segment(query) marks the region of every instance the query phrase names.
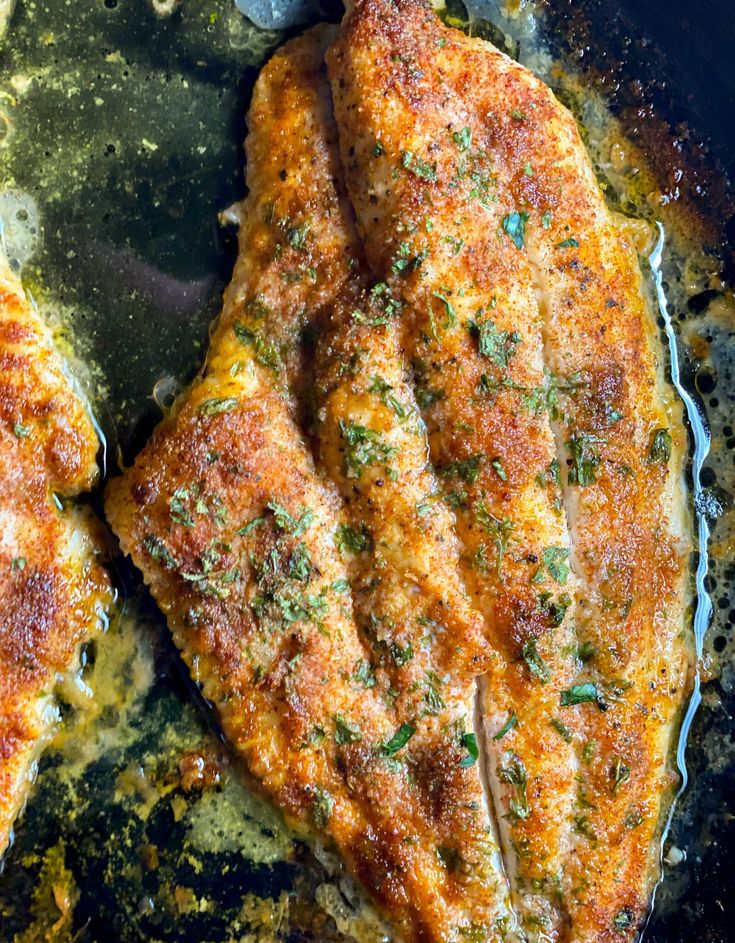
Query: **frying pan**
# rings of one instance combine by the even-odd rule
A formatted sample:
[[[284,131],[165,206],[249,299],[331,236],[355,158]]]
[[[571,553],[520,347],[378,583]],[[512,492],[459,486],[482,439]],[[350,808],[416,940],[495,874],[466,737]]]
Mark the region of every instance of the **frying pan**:
[[[84,4],[17,2],[0,55],[1,215],[25,280],[44,311],[59,319],[59,334],[74,333],[74,347],[91,370],[81,369],[106,439],[107,472],[133,457],[177,389],[195,372],[234,257],[234,238],[216,224],[217,213],[243,194],[241,149],[245,110],[259,66],[287,33],[255,29],[227,0],[91,0]],[[159,615],[133,572],[118,560],[117,579],[126,614],[102,642],[87,651],[84,678],[98,691],[91,720],[80,720],[75,705],[84,695],[68,693],[65,729],[42,761],[37,783],[0,876],[0,943],[49,939],[107,943],[113,941],[340,940],[357,918],[349,886],[336,887],[323,864],[290,837],[271,810],[247,791],[228,759],[211,717],[171,648]],[[733,322],[727,318],[727,290],[713,273],[734,274],[728,247],[735,233],[727,174],[735,169],[734,72],[735,10],[731,2],[668,0],[543,0],[545,47],[604,97],[626,134],[653,161],[659,194],[682,213],[706,248],[708,278],[699,269],[686,281],[681,258],[670,257],[663,270],[683,383],[712,438],[712,450],[695,482],[699,527],[712,530],[706,587],[714,609],[703,652],[700,699],[686,743],[687,788],[679,798],[663,850],[668,866],[645,937],[651,943],[727,943],[735,925],[735,830],[733,825],[732,626],[735,622],[735,565],[731,552],[733,473]],[[507,4],[519,16],[472,24],[523,60],[528,36],[517,28],[528,4]],[[700,621],[706,620],[708,600],[701,596]],[[336,4],[322,15],[338,19]]]

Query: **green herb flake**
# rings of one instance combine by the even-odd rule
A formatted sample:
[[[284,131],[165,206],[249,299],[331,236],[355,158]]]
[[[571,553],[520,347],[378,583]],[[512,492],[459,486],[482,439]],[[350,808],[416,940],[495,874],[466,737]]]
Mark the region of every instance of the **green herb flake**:
[[[513,820],[520,821],[530,818],[531,812],[527,797],[527,772],[524,764],[520,757],[511,750],[504,754],[503,761],[498,771],[500,781],[513,786],[514,796],[509,801],[509,817]]]
[[[288,230],[286,237],[288,243],[293,249],[303,251],[306,249],[306,238],[310,229],[310,224],[305,224],[299,227],[293,227]]]
[[[530,215],[526,212],[515,211],[503,217],[502,224],[502,229],[509,237],[519,251],[525,244],[525,227]]]
[[[170,516],[173,522],[182,526],[193,528],[195,524],[193,517],[189,510],[187,509],[186,504],[190,497],[190,493],[188,489],[184,488],[178,488],[174,493],[169,501]]]
[[[315,826],[318,828],[325,828],[331,817],[334,806],[334,799],[327,790],[317,787],[312,790],[313,800],[312,814]]]
[[[557,247],[562,249],[571,248],[575,248],[579,246],[579,243],[577,239],[572,237],[568,237],[558,243],[557,242]]]
[[[468,755],[462,758],[459,762],[459,766],[464,769],[472,767],[477,762],[479,755],[479,750],[475,733],[464,733],[462,736],[462,745],[467,751]]]
[[[365,659],[360,659],[356,664],[354,673],[352,677],[354,681],[358,683],[365,689],[369,689],[375,687],[376,683],[376,679],[373,666]]]
[[[277,502],[271,502],[266,506],[275,516],[276,525],[279,529],[288,533],[297,538],[303,535],[308,529],[314,521],[315,517],[314,512],[308,508],[303,508],[300,515],[297,519]]]
[[[452,136],[454,141],[461,153],[462,152],[467,151],[471,144],[472,135],[469,127],[465,127],[459,132],[454,132]]]
[[[510,731],[516,727],[518,723],[518,719],[516,713],[511,713],[508,718],[498,732],[493,737],[493,741],[501,741]]]
[[[232,411],[239,405],[239,399],[230,397],[217,397],[207,399],[201,402],[198,408],[198,413],[207,416],[212,416]]]
[[[450,328],[455,326],[457,322],[457,317],[456,312],[449,298],[444,294],[435,291],[432,292],[432,296],[438,299],[444,307],[446,316],[446,327]]]
[[[614,927],[618,932],[622,933],[629,929],[633,921],[633,915],[631,910],[627,908],[624,908],[615,915],[612,922]]]
[[[552,214],[551,210],[547,209],[542,215],[541,219],[542,227],[547,230],[551,228],[552,222]]]
[[[11,572],[21,571],[25,569],[26,565],[26,558],[21,556],[12,558],[11,563]]]
[[[550,725],[557,731],[565,742],[569,744],[573,739],[572,731],[558,718],[552,718],[550,721]]]
[[[661,464],[666,465],[670,461],[672,450],[672,437],[668,428],[660,428],[655,430],[651,435],[648,457],[649,464]]]
[[[387,742],[382,745],[382,751],[385,756],[393,756],[403,748],[404,748],[415,733],[416,729],[411,723],[404,722]]]
[[[338,745],[346,745],[358,742],[363,738],[361,732],[357,727],[350,725],[347,721],[341,714],[334,715],[335,731],[335,740]]]
[[[399,450],[385,443],[378,432],[360,424],[339,419],[340,433],[347,444],[343,457],[343,465],[346,476],[352,478],[359,478],[364,467],[388,461]]]
[[[435,182],[437,179],[437,166],[436,162],[432,163],[427,162],[417,157],[411,151],[403,151],[401,159],[402,166],[419,179],[430,182]]]
[[[623,760],[620,756],[614,757],[611,769],[612,790],[613,795],[616,795],[622,786],[629,780],[631,771],[629,766]]]
[[[594,683],[588,682],[572,686],[560,693],[560,705],[564,707],[572,706],[589,702],[600,703],[600,698],[597,687]]]
[[[537,638],[530,638],[524,644],[522,648],[522,656],[531,674],[538,678],[544,684],[550,680],[550,672],[547,665],[538,652]]]
[[[253,519],[242,527],[237,530],[237,534],[240,536],[249,536],[255,529],[259,527],[265,522],[265,517],[259,516]]]
[[[498,476],[503,482],[507,481],[508,477],[501,460],[498,458],[496,458],[491,460],[490,464]]]
[[[471,333],[478,337],[478,353],[482,356],[488,358],[501,368],[507,368],[510,360],[516,352],[516,348],[521,341],[521,335],[518,331],[509,332],[503,330],[499,331],[493,321],[487,321],[480,323],[469,321],[468,326]]]
[[[556,582],[562,585],[566,584],[570,569],[566,561],[568,560],[570,552],[567,548],[552,546],[545,548],[542,552],[542,561],[536,573],[532,578],[532,582],[537,583],[545,582],[546,573]]]
[[[233,326],[233,330],[239,341],[253,349],[255,361],[262,366],[270,368],[277,372],[283,367],[280,353],[276,345],[267,341],[259,334],[237,320]]]
[[[594,447],[600,444],[605,444],[606,440],[591,434],[574,431],[565,445],[569,451],[572,463],[568,473],[568,484],[586,487],[596,482],[596,470],[600,464],[600,458]]]
[[[15,436],[20,439],[25,438],[29,436],[31,431],[30,427],[19,423],[15,423],[13,427],[13,431]]]
[[[370,545],[370,539],[369,535],[365,529],[358,531],[347,525],[339,525],[336,533],[335,542],[339,552],[342,553],[346,550],[353,553],[359,553],[367,549]]]

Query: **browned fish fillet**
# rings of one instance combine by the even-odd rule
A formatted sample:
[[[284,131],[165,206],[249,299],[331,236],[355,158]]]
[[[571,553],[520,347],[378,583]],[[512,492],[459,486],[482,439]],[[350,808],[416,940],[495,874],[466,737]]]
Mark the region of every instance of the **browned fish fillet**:
[[[525,731],[527,750],[538,741],[532,772],[513,741],[502,738],[524,762],[492,766],[490,775],[515,787],[510,817],[523,820],[511,830],[511,877],[528,934],[588,941],[631,939],[641,926],[656,875],[661,817],[672,780],[668,762],[679,709],[686,692],[689,657],[685,628],[688,540],[681,466],[684,438],[679,410],[672,407],[662,378],[654,320],[647,306],[635,252],[607,208],[570,115],[539,80],[486,44],[443,28],[429,9],[416,1],[358,3],[329,61],[348,185],[374,270],[412,307],[422,334],[409,327],[407,345],[415,351],[435,461],[460,483],[455,488],[460,536],[476,556],[477,531],[489,525],[503,566],[494,584],[483,575],[474,582],[490,626],[490,638],[511,664],[519,651],[541,688],[514,686],[509,701],[523,704],[509,738]],[[549,648],[526,647],[531,589],[554,623],[566,606],[561,634],[548,625]],[[546,492],[556,507],[562,482],[564,511],[554,532],[547,504],[535,507],[523,495]],[[461,328],[470,319],[480,348],[472,356]],[[544,597],[554,582],[565,583],[567,596]],[[536,787],[551,800],[539,807],[529,796]],[[502,485],[487,476],[489,463],[498,472]],[[486,711],[497,696],[493,685],[487,692]],[[532,899],[539,888],[552,908]],[[529,532],[539,543],[513,541]],[[522,562],[534,565],[524,580]]]
[[[679,711],[690,685],[691,645],[687,631],[689,525],[682,468],[687,443],[680,408],[665,383],[658,331],[648,301],[629,227],[608,210],[571,114],[559,104],[545,84],[485,43],[460,39],[445,55],[456,66],[448,82],[483,115],[493,157],[504,164],[517,211],[526,213],[526,250],[536,281],[544,323],[547,362],[559,394],[556,435],[573,546],[573,567],[582,585],[575,618],[584,665],[567,701],[587,700],[584,706],[565,708],[584,715],[584,733],[575,817],[575,847],[564,877],[572,924],[572,941],[609,941],[634,938],[641,926],[659,870],[659,834],[676,779],[670,766]],[[493,77],[478,83],[477,74]]]
[[[335,307],[317,351],[317,405],[319,448],[322,465],[345,497],[347,522],[338,533],[338,547],[350,560],[356,616],[369,645],[370,660],[360,667],[363,686],[376,688],[394,705],[396,726],[409,741],[406,751],[435,807],[435,847],[444,867],[462,877],[464,905],[473,915],[474,932],[485,934],[488,928],[506,929],[510,922],[503,916],[506,888],[480,778],[474,721],[476,692],[475,677],[487,663],[489,652],[482,642],[481,619],[473,609],[461,579],[453,515],[443,501],[437,480],[427,465],[428,443],[403,359],[398,330],[400,307],[383,282],[369,290],[344,292]],[[445,938],[453,938],[459,928],[455,926]]]
[[[493,847],[479,799],[477,772],[466,737],[470,724],[453,703],[455,728],[447,730],[402,687],[394,697],[378,671],[372,685],[373,651],[356,627],[348,569],[339,555],[347,534],[340,496],[317,475],[287,387],[304,388],[295,325],[318,326],[351,278],[350,260],[357,251],[350,215],[338,196],[336,140],[322,58],[331,30],[318,29],[284,47],[263,71],[254,92],[247,146],[249,196],[241,209],[240,256],[203,372],[176,404],[126,476],[110,484],[106,510],[123,547],[140,567],[203,694],[217,707],[224,731],[257,782],[299,829],[328,838],[392,921],[396,936],[411,941],[497,939],[505,924],[504,890],[497,887]],[[455,662],[471,666],[476,647],[461,612],[446,613],[438,592],[424,590],[428,616],[445,619],[465,650]],[[440,625],[422,627],[431,652]],[[449,600],[468,608],[452,581]],[[407,627],[397,644],[417,638],[414,625]],[[434,664],[418,652],[416,666]]]
[[[61,503],[92,487],[97,477],[98,435],[53,346],[50,332],[24,294],[22,286],[3,258],[0,262],[0,546],[0,798],[0,856],[8,845],[13,821],[21,809],[35,774],[38,757],[57,725],[59,717],[54,695],[58,682],[77,669],[79,645],[93,637],[101,626],[112,595],[107,577],[95,559],[100,545],[98,526],[86,512]]]
[[[483,683],[482,699],[490,773],[516,905],[527,925],[555,933],[564,918],[560,898],[562,870],[570,847],[576,771],[575,718],[561,720],[558,694],[572,682],[575,668],[573,625],[567,614],[577,588],[569,570],[569,539],[561,502],[556,451],[547,408],[550,388],[544,364],[542,326],[531,267],[502,225],[515,206],[500,169],[489,157],[482,121],[447,87],[439,58],[451,35],[422,4],[374,2],[357,4],[329,58],[340,139],[349,188],[372,267],[407,304],[403,315],[404,341],[411,356],[429,433],[432,459],[442,477],[445,499],[456,511],[466,579],[486,623],[488,641],[499,657],[499,666]]]

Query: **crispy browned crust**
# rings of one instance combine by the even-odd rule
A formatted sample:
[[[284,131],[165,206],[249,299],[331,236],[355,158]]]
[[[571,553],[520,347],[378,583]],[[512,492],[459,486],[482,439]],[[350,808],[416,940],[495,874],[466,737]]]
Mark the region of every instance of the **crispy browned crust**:
[[[382,907],[400,938],[421,942],[498,936],[490,921],[503,916],[505,893],[495,870],[494,848],[478,795],[477,768],[466,764],[465,726],[439,731],[434,716],[409,713],[417,727],[427,727],[410,749],[394,738],[414,701],[402,687],[397,708],[384,683],[364,683],[375,655],[355,623],[350,575],[336,545],[344,519],[339,494],[317,475],[287,390],[304,382],[294,324],[318,325],[349,276],[353,228],[335,185],[335,137],[322,58],[331,31],[320,28],[285,46],[264,69],[255,90],[247,145],[249,197],[242,207],[239,260],[203,373],[177,403],[129,472],[109,486],[106,511],[123,547],[138,565],[167,618],[175,640],[205,696],[216,705],[225,733],[255,778],[298,828],[325,836]],[[469,637],[466,656],[471,664],[474,649]]]
[[[349,191],[373,269],[407,305],[403,317],[404,341],[421,393],[433,461],[439,472],[446,500],[455,506],[466,581],[485,620],[488,642],[499,657],[495,672],[483,683],[483,708],[490,768],[507,863],[521,914],[553,931],[559,924],[558,879],[570,843],[576,760],[572,744],[557,731],[559,691],[571,683],[574,670],[572,620],[566,615],[577,590],[571,574],[552,579],[542,563],[550,547],[564,560],[570,544],[553,467],[557,449],[545,404],[546,379],[540,315],[531,267],[501,227],[515,206],[499,168],[489,157],[482,123],[448,87],[439,61],[449,33],[423,5],[379,3],[358,4],[328,58]],[[514,717],[516,725],[495,739]]]
[[[524,762],[530,815],[512,824],[508,855],[518,906],[529,930],[576,940],[601,941],[634,937],[643,921],[658,868],[658,835],[672,781],[669,753],[680,707],[688,689],[690,654],[684,635],[689,549],[681,470],[685,438],[679,409],[672,406],[662,380],[654,318],[647,306],[636,254],[606,207],[571,116],[532,74],[483,43],[442,27],[429,7],[415,0],[367,0],[356,5],[329,59],[340,139],[350,192],[372,267],[413,311],[404,342],[417,361],[417,381],[425,387],[432,456],[440,468],[449,469],[460,535],[475,559],[485,518],[478,515],[478,499],[510,527],[502,572],[466,574],[488,623],[489,639],[508,664],[506,679],[486,681],[485,711],[504,701],[520,722],[501,742]],[[521,335],[511,354],[482,353],[468,341],[465,321],[492,321],[496,332]],[[558,588],[542,553],[549,547],[571,548],[573,570]],[[560,693],[582,683],[595,683],[598,702],[563,707]],[[567,621],[557,628],[541,593],[566,593]],[[544,685],[527,656],[531,638],[549,673]],[[559,458],[561,489],[549,479],[549,460]],[[492,457],[500,458],[505,477],[493,476]],[[484,456],[470,476],[462,462]],[[553,509],[561,498],[565,507],[554,528]],[[490,774],[503,780],[503,755]],[[549,906],[534,899],[533,886]]]
[[[33,776],[35,761],[57,720],[53,694],[58,678],[76,668],[78,646],[97,632],[111,593],[107,576],[94,559],[100,544],[95,523],[81,511],[60,508],[60,500],[90,488],[96,477],[97,436],[88,415],[52,347],[50,333],[24,295],[20,283],[3,260],[0,275],[0,509],[0,671],[0,855],[7,847],[12,823],[23,803]]]

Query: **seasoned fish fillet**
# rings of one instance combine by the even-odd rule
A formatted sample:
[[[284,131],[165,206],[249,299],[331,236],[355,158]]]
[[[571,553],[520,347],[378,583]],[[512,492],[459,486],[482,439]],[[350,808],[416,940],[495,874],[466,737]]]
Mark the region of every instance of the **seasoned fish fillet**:
[[[95,523],[87,513],[62,503],[93,486],[98,474],[96,455],[99,444],[95,429],[53,346],[50,332],[26,298],[21,285],[3,258],[0,262],[0,522],[0,830],[0,856],[9,843],[12,825],[26,798],[41,750],[55,729],[59,717],[53,693],[60,679],[78,669],[79,645],[93,637],[102,624],[112,596],[107,577],[96,559],[101,540]]]
[[[317,474],[288,388],[303,390],[306,383],[298,335],[328,323],[338,297],[352,292],[359,251],[348,207],[338,193],[338,154],[322,57],[333,32],[320,28],[285,46],[263,71],[255,89],[247,144],[249,196],[241,209],[240,256],[202,375],[178,401],[128,473],[110,485],[106,510],[123,547],[141,569],[204,696],[216,706],[226,735],[254,778],[297,827],[330,840],[391,920],[397,937],[414,941],[498,939],[509,922],[489,825],[481,803],[467,688],[477,652],[476,626],[454,571],[448,567],[446,594],[420,568],[426,564],[416,551],[415,588],[395,601],[406,618],[406,594],[415,592],[432,624],[405,624],[393,637],[380,628],[387,650],[394,641],[393,666],[383,664],[355,618],[361,585],[352,586],[358,553],[358,537],[367,539],[351,512],[345,517],[339,493]],[[377,489],[378,466],[390,458],[414,485],[413,452],[400,459],[351,427],[347,467],[371,466],[364,483]],[[399,669],[410,645],[422,643],[407,678],[423,665],[421,697],[410,691]],[[438,511],[418,534],[430,559]],[[453,671],[444,708],[438,674]],[[455,653],[441,632],[454,633]],[[447,559],[457,552],[449,534]],[[337,405],[332,390],[327,413]]]
[[[450,33],[421,4],[358,3],[328,59],[348,186],[373,270],[406,305],[401,318],[429,434],[431,458],[441,477],[445,500],[456,510],[458,532],[464,548],[463,570],[500,665],[482,683],[482,704],[490,773],[515,901],[525,923],[552,931],[562,923],[561,876],[571,842],[577,760],[573,742],[577,721],[560,717],[559,692],[572,684],[575,668],[572,608],[577,586],[569,568],[569,538],[561,501],[556,449],[547,406],[551,392],[544,361],[542,325],[531,266],[503,225],[515,208],[500,168],[488,157],[483,123],[447,86],[438,59]]]
[[[466,577],[488,622],[489,640],[508,662],[507,694],[490,678],[484,684],[491,778],[505,817],[509,871],[521,917],[530,936],[595,941],[630,939],[639,931],[657,872],[658,835],[671,777],[668,761],[679,708],[686,693],[689,658],[684,629],[688,548],[681,470],[684,435],[679,412],[669,402],[656,353],[655,323],[648,309],[635,253],[604,203],[572,118],[540,81],[488,45],[443,28],[429,8],[412,0],[358,3],[328,60],[348,186],[373,270],[409,308],[405,344],[412,353],[436,465],[452,483],[460,536],[475,565]],[[508,722],[496,735],[499,703],[509,709]],[[493,538],[494,555],[478,536],[484,530]],[[502,785],[512,794],[504,811]]]
[[[572,117],[539,79],[484,43],[462,40],[445,54],[456,64],[448,83],[483,115],[493,156],[505,165],[517,210],[527,213],[525,249],[535,276],[543,319],[547,361],[560,395],[555,430],[573,549],[573,568],[582,585],[574,617],[584,665],[568,700],[585,704],[564,709],[583,715],[584,732],[575,816],[575,846],[565,877],[574,941],[618,940],[635,936],[641,925],[659,869],[659,836],[675,779],[670,766],[676,722],[690,682],[692,656],[685,629],[688,583],[689,525],[682,471],[686,442],[680,407],[665,384],[658,332],[646,298],[635,248],[625,225],[608,210]],[[484,70],[494,80],[477,82],[477,70]]]
[[[351,561],[351,580],[357,620],[369,645],[370,661],[360,668],[364,686],[375,687],[394,704],[396,725],[410,740],[406,753],[429,778],[423,785],[434,797],[436,850],[445,867],[463,876],[465,902],[472,903],[475,927],[506,926],[500,906],[506,897],[505,880],[497,855],[479,773],[474,728],[476,678],[490,656],[482,639],[480,616],[474,611],[461,579],[453,516],[426,461],[428,444],[400,347],[398,325],[400,306],[381,282],[369,290],[345,292],[336,303],[317,350],[317,405],[319,453],[323,467],[338,486],[346,502],[346,521],[338,535],[338,547]]]

